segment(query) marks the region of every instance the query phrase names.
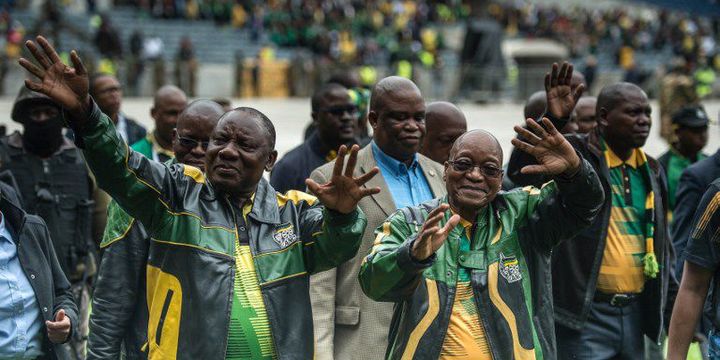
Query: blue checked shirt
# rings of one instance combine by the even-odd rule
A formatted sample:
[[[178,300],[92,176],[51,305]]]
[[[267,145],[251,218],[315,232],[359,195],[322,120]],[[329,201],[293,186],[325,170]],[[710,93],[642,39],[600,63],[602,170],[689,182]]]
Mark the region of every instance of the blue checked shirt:
[[[17,247],[6,227],[2,213],[0,213],[0,359],[34,359],[42,355],[43,323],[40,310],[33,290],[22,268],[17,255]]]
[[[371,143],[373,155],[378,166],[387,185],[396,207],[398,209],[410,206],[416,206],[426,201],[433,199],[434,197],[426,178],[417,160],[417,154],[415,155],[412,163],[409,167],[397,160],[384,153],[374,142]]]

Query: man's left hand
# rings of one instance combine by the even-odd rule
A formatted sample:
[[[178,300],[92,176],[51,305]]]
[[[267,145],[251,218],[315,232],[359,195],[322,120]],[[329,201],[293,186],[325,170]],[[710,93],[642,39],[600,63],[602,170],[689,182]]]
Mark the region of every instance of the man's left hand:
[[[61,309],[56,313],[54,321],[46,321],[46,325],[48,336],[51,342],[56,343],[62,343],[66,341],[70,333],[71,325],[70,318],[65,315],[65,311]]]
[[[521,170],[521,174],[542,174],[552,176],[562,174],[565,176],[571,176],[577,173],[580,167],[580,159],[575,150],[561,133],[557,130],[549,119],[543,118],[542,120],[545,126],[546,130],[532,119],[527,119],[527,129],[515,125],[514,129],[525,141],[520,140],[516,138],[512,140],[513,145],[517,148],[537,158],[538,164],[525,166]]]
[[[308,188],[323,204],[327,208],[341,213],[348,214],[354,211],[359,201],[364,197],[381,192],[379,188],[362,188],[362,186],[378,173],[379,169],[376,167],[367,173],[357,177],[352,177],[357,160],[358,145],[353,145],[350,154],[347,158],[347,164],[343,173],[343,166],[345,162],[345,156],[347,152],[347,147],[343,144],[338,151],[331,179],[328,183],[321,185],[311,179],[306,179],[306,184]]]

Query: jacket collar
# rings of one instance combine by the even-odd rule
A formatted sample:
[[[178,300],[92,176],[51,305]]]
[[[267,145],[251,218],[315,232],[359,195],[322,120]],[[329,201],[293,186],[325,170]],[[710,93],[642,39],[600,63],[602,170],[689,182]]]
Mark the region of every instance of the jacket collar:
[[[265,178],[261,178],[256,190],[252,209],[248,216],[262,223],[276,224],[280,224],[279,207],[277,201],[277,195],[275,190],[268,182]]]
[[[20,234],[24,226],[26,219],[26,215],[25,211],[6,199],[3,195],[0,195],[0,211],[2,211],[7,229],[11,234],[17,244],[20,240]]]

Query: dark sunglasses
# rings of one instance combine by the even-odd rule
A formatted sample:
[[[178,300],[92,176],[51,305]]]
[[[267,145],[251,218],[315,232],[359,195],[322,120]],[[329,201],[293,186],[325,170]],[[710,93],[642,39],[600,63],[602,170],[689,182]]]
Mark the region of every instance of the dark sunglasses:
[[[325,108],[323,108],[319,111],[324,112],[326,112],[335,116],[341,116],[346,112],[351,115],[356,115],[359,111],[357,106],[353,105],[349,105],[347,106],[337,106]]]
[[[203,150],[207,150],[209,142],[210,141],[199,141],[194,139],[183,137],[177,135],[177,138],[181,146],[182,146],[187,149],[193,149],[197,147],[199,145],[201,146]]]
[[[452,166],[452,168],[456,171],[464,173],[472,172],[476,167],[484,177],[493,178],[498,178],[503,174],[503,170],[499,168],[493,166],[485,165],[475,165],[468,161],[462,161],[464,160],[456,161],[451,160],[447,162]]]

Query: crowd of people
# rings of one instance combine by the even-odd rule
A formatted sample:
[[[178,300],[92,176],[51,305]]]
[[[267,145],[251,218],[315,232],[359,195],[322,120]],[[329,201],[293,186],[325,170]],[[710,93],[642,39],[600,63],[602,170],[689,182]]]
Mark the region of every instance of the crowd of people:
[[[705,156],[709,118],[699,102],[677,105],[670,118],[671,148],[657,160],[642,151],[651,129],[651,107],[643,89],[625,81],[604,86],[596,97],[583,96],[587,79],[570,64],[553,65],[545,76],[544,90],[529,97],[511,154],[504,154],[498,141],[489,131],[468,128],[462,109],[446,100],[428,103],[412,80],[394,75],[381,79],[367,91],[355,73],[337,74],[313,93],[305,141],[280,158],[275,148],[276,130],[271,119],[253,107],[233,108],[226,99],[189,99],[182,89],[168,84],[157,89],[149,112],[156,125],[150,132],[122,113],[122,86],[113,74],[89,71],[74,50],[65,64],[45,37],[24,43],[31,57],[18,60],[29,73],[10,114],[23,130],[0,138],[0,329],[0,358],[105,359],[127,358],[250,359],[362,358],[475,359],[547,358],[571,359],[662,358],[662,343],[667,336],[669,359],[684,359],[693,338],[703,340],[705,356],[716,359],[720,350],[718,299],[706,296],[720,265],[720,151]]]

